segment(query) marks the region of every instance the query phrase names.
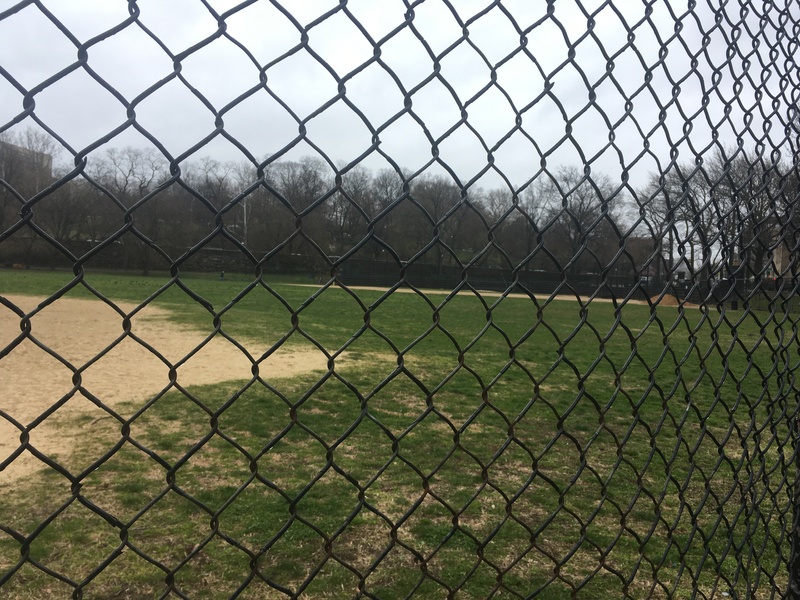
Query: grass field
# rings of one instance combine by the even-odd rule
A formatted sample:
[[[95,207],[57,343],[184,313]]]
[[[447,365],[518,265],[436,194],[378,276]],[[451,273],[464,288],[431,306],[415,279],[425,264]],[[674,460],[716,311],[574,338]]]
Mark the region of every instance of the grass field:
[[[0,592],[11,598],[69,597],[79,585],[84,598],[155,598],[172,589],[175,597],[218,598],[348,597],[403,598],[414,592],[419,598],[537,598],[769,597],[785,587],[794,471],[789,420],[795,409],[793,380],[797,367],[797,317],[775,304],[757,312],[672,307],[486,297],[407,294],[303,287],[284,279],[253,285],[249,278],[185,276],[177,284],[168,278],[91,273],[66,296],[90,297],[86,284],[110,300],[152,301],[169,310],[174,321],[210,332],[218,322],[225,335],[329,353],[331,369],[288,379],[264,378],[172,391],[148,405],[130,403],[108,418],[77,419],[68,426],[87,429],[86,443],[65,462],[73,481],[49,468],[0,492]],[[0,292],[49,296],[71,283],[66,273],[0,271]]]

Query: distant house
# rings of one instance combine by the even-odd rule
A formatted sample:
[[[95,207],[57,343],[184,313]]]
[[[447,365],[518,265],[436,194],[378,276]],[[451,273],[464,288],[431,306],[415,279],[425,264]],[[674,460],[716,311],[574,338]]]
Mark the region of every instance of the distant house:
[[[676,263],[673,268],[673,278],[678,281],[682,281],[690,278],[691,270],[690,270],[688,261],[684,258],[680,258]]]

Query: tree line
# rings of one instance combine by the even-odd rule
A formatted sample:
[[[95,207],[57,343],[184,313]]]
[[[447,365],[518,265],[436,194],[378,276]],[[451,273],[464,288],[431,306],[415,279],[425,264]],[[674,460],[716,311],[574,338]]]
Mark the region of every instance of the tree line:
[[[0,263],[58,261],[60,245],[80,256],[96,246],[113,255],[118,267],[150,272],[198,247],[235,249],[258,259],[280,260],[293,256],[295,264],[317,264],[347,256],[371,260],[415,261],[441,267],[471,264],[496,268],[551,271],[577,276],[583,273],[611,273],[634,277],[672,278],[681,267],[692,277],[710,279],[732,269],[755,279],[778,272],[797,248],[797,172],[782,163],[721,148],[699,164],[673,162],[638,191],[601,173],[566,165],[540,174],[520,190],[463,188],[447,175],[423,173],[415,176],[387,168],[374,172],[362,166],[335,169],[321,159],[279,160],[258,169],[250,163],[223,162],[207,157],[172,168],[155,149],[109,148],[79,167],[48,164],[57,147],[51,138],[29,130],[15,136],[4,134],[0,144]]]

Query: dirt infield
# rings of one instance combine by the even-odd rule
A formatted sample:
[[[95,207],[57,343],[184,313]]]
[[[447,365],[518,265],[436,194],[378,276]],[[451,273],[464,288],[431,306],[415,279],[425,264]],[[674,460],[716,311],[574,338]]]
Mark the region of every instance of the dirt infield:
[[[31,319],[31,336],[62,357],[77,370],[81,368],[79,386],[111,408],[125,401],[142,401],[151,398],[169,385],[169,366],[123,331],[123,318],[103,302],[63,298],[45,308]],[[0,410],[24,426],[28,426],[61,400],[69,398],[60,408],[30,432],[31,444],[42,453],[56,457],[66,457],[79,439],[78,432],[64,432],[63,417],[86,416],[86,424],[107,414],[89,401],[73,382],[73,370],[26,338],[0,360]],[[252,364],[240,350],[221,336],[216,336],[177,369],[177,383],[182,386],[199,385],[252,378]],[[156,349],[174,365],[206,340],[205,334],[168,321],[168,311],[149,306],[132,318],[131,332]],[[266,379],[290,376],[309,371],[326,369],[326,357],[318,351],[280,351],[260,363],[259,372]],[[0,488],[44,465],[26,450],[0,474]],[[20,335],[20,318],[5,306],[0,305],[0,353]],[[19,448],[20,430],[0,416],[0,464]],[[25,296],[4,296],[25,313],[34,309],[45,299]],[[238,339],[256,359],[267,349],[256,342]],[[133,312],[135,305],[118,302],[119,308],[126,313]],[[113,348],[88,367],[85,366],[112,344]],[[82,435],[92,434],[88,428]]]

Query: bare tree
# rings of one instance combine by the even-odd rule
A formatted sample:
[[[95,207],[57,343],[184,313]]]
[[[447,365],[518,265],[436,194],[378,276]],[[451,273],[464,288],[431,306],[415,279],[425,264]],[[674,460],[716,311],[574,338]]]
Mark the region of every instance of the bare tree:
[[[168,229],[163,203],[156,197],[147,198],[159,185],[167,174],[166,162],[155,150],[127,147],[122,149],[109,149],[93,168],[93,176],[107,191],[121,213],[127,213],[139,235],[121,240],[125,247],[123,267],[128,267],[127,260],[137,259],[144,275],[149,274],[152,255],[151,243],[157,243]]]
[[[203,234],[207,234],[217,226],[217,219],[221,218],[227,231],[237,240],[247,245],[249,221],[253,208],[253,199],[248,196],[237,201],[237,197],[255,182],[256,176],[254,167],[250,163],[221,162],[209,157],[203,157],[199,163],[188,165],[183,180],[202,200],[195,197],[187,198],[190,217]]]
[[[369,169],[358,166],[345,173],[342,177],[339,191],[327,202],[329,207],[327,220],[331,241],[330,250],[337,255],[343,254],[366,235],[373,208],[372,187],[372,177]]]
[[[278,235],[271,244],[282,244],[292,254],[304,256],[307,266],[319,259],[318,252],[313,245],[324,248],[329,245],[326,240],[326,208],[316,205],[331,187],[326,178],[327,167],[320,159],[305,157],[298,161],[276,162],[269,171],[269,181],[273,203],[277,209],[274,213],[276,219],[281,220],[271,226],[271,233]]]
[[[478,201],[485,219],[489,227],[487,234],[487,242],[490,236],[492,241],[500,248],[506,239],[506,232],[513,223],[514,219],[514,198],[512,193],[509,189],[496,188],[484,193],[481,189],[477,193]],[[476,238],[473,243],[476,245],[482,241]]]
[[[729,218],[722,219],[723,243],[729,247],[730,262],[734,265],[743,264],[746,270],[739,275],[761,280],[769,268],[767,258],[775,248],[784,216],[778,214],[781,178],[779,165],[768,162],[760,157],[750,161],[742,152],[728,158],[721,152],[716,155],[711,167],[719,193],[727,198]]]
[[[233,193],[235,197],[243,193],[248,189],[251,191],[238,201],[238,208],[232,211],[235,221],[240,224],[235,227],[239,238],[245,248],[249,248],[250,226],[252,218],[253,209],[256,205],[257,189],[257,173],[255,167],[249,162],[242,161],[234,165],[232,174],[233,178]]]
[[[800,171],[797,166],[789,164],[782,166],[779,181],[779,210],[782,216],[780,228],[777,235],[774,261],[776,274],[782,277],[788,277],[797,278],[800,274],[797,266],[800,262]]]
[[[695,247],[699,239],[703,239],[708,232],[711,225],[710,214],[696,210],[698,206],[704,204],[706,200],[702,188],[692,191],[682,176],[683,170],[676,169],[667,173],[652,174],[646,187],[637,194],[637,198],[643,218],[639,229],[644,237],[650,237],[652,248],[651,255],[638,267],[652,272],[654,266],[656,279],[661,280],[666,272],[670,278],[676,264],[676,254],[685,254],[684,249],[689,248],[688,264],[695,265]]]
[[[135,148],[129,146],[122,149],[112,148],[108,149],[105,154],[96,164],[92,170],[95,177],[125,208],[129,208],[150,192],[157,183],[159,179],[166,171],[166,162],[155,150]]]
[[[537,180],[526,187],[520,192],[516,192],[516,197],[509,193],[507,197],[508,202],[513,203],[514,211],[505,218],[506,224],[501,231],[502,246],[507,249],[516,266],[522,264],[525,271],[538,266],[545,266],[542,256],[534,257],[533,254],[542,233],[541,228],[545,221],[549,206],[547,202],[548,197],[544,188],[545,184],[542,180]]]
[[[382,169],[376,173],[372,180],[370,195],[370,202],[365,210],[370,219],[375,243],[370,245],[373,260],[385,252],[383,244],[388,243],[396,225],[398,211],[392,208],[403,199],[404,190],[404,176],[391,169]]]
[[[740,278],[746,273],[759,279],[768,271],[768,258],[776,248],[783,218],[780,214],[781,188],[786,182],[779,165],[758,158],[751,160],[742,152],[733,152],[720,149],[699,165],[675,164],[667,172],[653,176],[642,196],[648,198],[645,220],[657,243],[666,242],[665,252],[670,270],[683,260],[699,273],[700,278],[706,279],[717,273],[727,277],[741,265]],[[726,264],[728,273],[719,273]]]
[[[614,229],[621,202],[615,195],[615,189],[609,177],[603,174],[587,176],[575,167],[560,167],[553,178],[543,184],[541,188],[542,200],[547,207],[546,211],[547,229],[545,233],[548,248],[558,258],[561,268],[573,274],[581,270],[602,268],[609,259],[607,242],[614,237]]]
[[[446,249],[449,256],[456,246],[455,240],[463,223],[465,212],[460,210],[461,196],[459,188],[451,181],[443,176],[430,176],[422,175],[414,180],[410,193],[416,204],[416,210],[411,209],[412,220],[409,224],[413,229],[406,231],[416,239],[417,247],[424,247],[431,239],[436,238],[436,242],[433,246],[434,260],[439,273],[444,263]]]

